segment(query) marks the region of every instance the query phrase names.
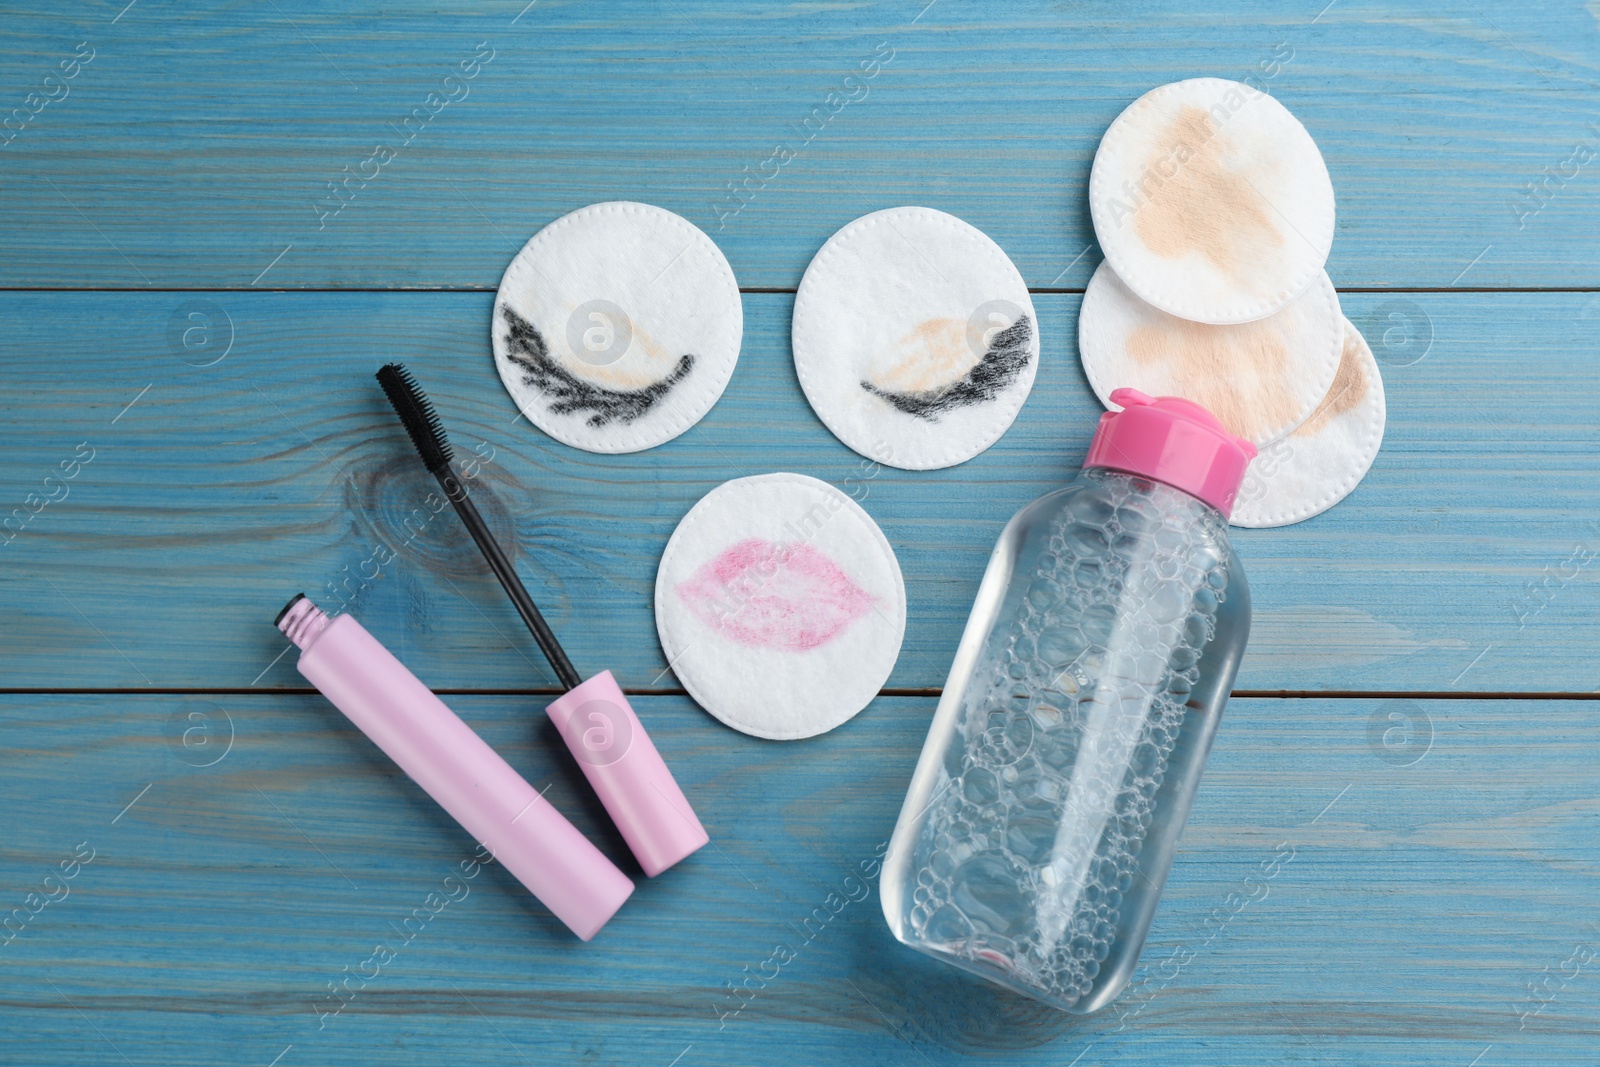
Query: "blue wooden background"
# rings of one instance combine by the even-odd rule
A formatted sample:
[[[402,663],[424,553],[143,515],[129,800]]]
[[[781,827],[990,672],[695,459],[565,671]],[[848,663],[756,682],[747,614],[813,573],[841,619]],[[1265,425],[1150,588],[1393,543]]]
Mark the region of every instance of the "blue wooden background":
[[[32,915],[0,943],[0,1064],[956,1064],[1594,1064],[1600,1031],[1600,438],[1600,5],[1063,2],[613,3],[514,0],[340,10],[309,2],[117,0],[0,12],[0,134],[0,514],[0,912]],[[809,939],[799,927],[888,836],[988,550],[1006,517],[1077,468],[1098,410],[1076,363],[1076,306],[1097,261],[1084,196],[1098,136],[1123,106],[1151,86],[1196,74],[1254,79],[1296,111],[1323,148],[1340,202],[1330,272],[1383,367],[1390,417],[1383,453],[1353,496],[1310,523],[1238,535],[1256,598],[1253,641],[1134,987],[1112,1010],[1078,1019],[989,988],[894,944],[873,898],[850,903]],[[940,207],[979,226],[1006,248],[1036,294],[1044,353],[1036,387],[1013,430],[984,456],[945,472],[881,472],[864,490],[907,575],[910,628],[888,691],[846,727],[809,742],[762,743],[717,725],[681,693],[660,655],[649,607],[656,559],[677,520],[705,490],[739,475],[793,469],[843,485],[859,464],[813,417],[794,379],[787,339],[793,289],[815,249],[848,219],[900,203]],[[481,502],[582,670],[614,669],[706,822],[716,846],[647,884],[594,944],[580,945],[498,869],[486,869],[335,1016],[326,998],[471,852],[465,836],[296,675],[270,620],[291,593],[343,588],[370,627],[631,873],[638,871],[540,713],[554,682],[452,516],[428,523],[377,578],[362,579],[376,543],[394,544],[428,488],[369,375],[394,357],[414,367],[462,450],[483,456]],[[526,237],[566,210],[623,197],[681,212],[724,248],[745,291],[745,348],[727,393],[701,424],[665,447],[629,457],[577,453],[518,422],[488,355],[488,311],[501,270]],[[331,196],[464,61],[477,72],[366,183]],[[796,955],[749,1000],[731,995],[782,943]],[[765,163],[779,144],[798,151],[775,175]]]

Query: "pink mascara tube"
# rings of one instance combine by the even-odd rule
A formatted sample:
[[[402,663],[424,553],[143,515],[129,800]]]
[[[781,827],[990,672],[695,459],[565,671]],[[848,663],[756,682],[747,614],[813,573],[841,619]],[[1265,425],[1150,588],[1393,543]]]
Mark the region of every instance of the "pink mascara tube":
[[[592,939],[635,889],[633,883],[522,777],[350,615],[328,617],[301,593],[280,613],[275,625],[301,650],[297,670],[389,756],[584,942]]]

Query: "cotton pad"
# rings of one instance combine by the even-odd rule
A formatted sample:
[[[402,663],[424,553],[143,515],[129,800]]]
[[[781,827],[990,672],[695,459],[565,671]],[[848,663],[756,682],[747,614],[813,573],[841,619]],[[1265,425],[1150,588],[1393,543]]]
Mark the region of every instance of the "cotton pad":
[[[1386,420],[1385,397],[1379,368],[1369,347],[1357,328],[1346,319],[1343,323],[1343,352],[1335,382],[1315,412],[1290,434],[1260,451],[1249,467],[1230,519],[1234,526],[1269,527],[1293,524],[1323,512],[1354,490],[1379,452]]]
[[[878,462],[903,469],[924,470],[960,464],[985,450],[1008,429],[1033,385],[1039,353],[1038,320],[1022,277],[998,245],[976,228],[949,214],[926,208],[903,207],[866,214],[835,233],[812,260],[799,286],[793,312],[792,345],[798,378],[816,414],[845,445]]]
[[[644,450],[674,438],[698,421],[722,394],[737,361],[742,334],[742,306],[732,269],[712,240],[684,218],[656,207],[632,202],[606,202],[583,208],[553,221],[528,242],[505,271],[492,312],[492,344],[499,375],[522,413],[549,435],[569,445],[593,452],[622,453]]]
[[[1139,98],[1112,121],[1097,150],[1090,177],[1090,209],[1098,244],[1118,275],[1146,302],[1181,318],[1216,324],[1253,321],[1279,310],[1315,282],[1325,265],[1334,232],[1335,208],[1331,180],[1320,152],[1304,126],[1274,98],[1235,81],[1200,77],[1159,86]]]
[[[1286,434],[1309,417],[1333,384],[1340,362],[1344,326],[1336,292],[1325,274],[1287,306],[1265,319],[1234,325],[1209,325],[1175,317],[1144,302],[1129,289],[1107,263],[1101,263],[1086,289],[1079,315],[1079,348],[1090,386],[1109,409],[1121,410],[1109,400],[1112,391],[1127,385],[1153,396],[1176,395],[1206,406],[1231,432],[1262,446]]]
[[[817,479],[793,473],[776,473],[730,480],[704,496],[681,521],[666,546],[657,574],[655,604],[658,634],[669,664],[691,696],[715,718],[742,732],[769,739],[804,738],[827,732],[851,718],[871,701],[891,674],[904,636],[906,613],[904,582],[892,548],[870,516],[843,492]]]

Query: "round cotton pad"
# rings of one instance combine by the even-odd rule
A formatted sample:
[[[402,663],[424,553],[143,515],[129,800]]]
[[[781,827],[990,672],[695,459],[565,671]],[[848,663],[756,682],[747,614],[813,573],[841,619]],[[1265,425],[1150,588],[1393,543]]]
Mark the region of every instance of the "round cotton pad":
[[[1141,96],[1114,120],[1098,146],[1090,177],[1090,208],[1096,236],[1107,261],[1134,292],[1150,304],[1179,317],[1215,324],[1254,321],[1281,309],[1316,280],[1327,259],[1334,233],[1335,205],[1331,181],[1322,156],[1305,128],[1278,100],[1238,82],[1201,77],[1163,85]]]
[[[1343,322],[1336,292],[1326,274],[1282,310],[1265,319],[1236,325],[1209,325],[1175,317],[1149,305],[1134,295],[1106,263],[1100,264],[1085,293],[1079,316],[1079,349],[1090,386],[1109,409],[1121,410],[1108,399],[1114,389],[1130,386],[1153,396],[1175,395],[1197,402],[1217,416],[1228,430],[1260,446],[1283,436],[1310,416],[1332,385],[1340,362]]]
[[[978,229],[948,214],[927,208],[903,207],[866,214],[835,233],[812,260],[799,286],[793,312],[792,345],[798,378],[817,416],[850,448],[881,463],[913,471],[940,468],[966,461],[992,445],[1009,427],[1033,385],[1039,354],[1037,319],[1024,280],[999,246]]]
[[[1319,514],[1348,495],[1360,481],[1378,454],[1386,421],[1385,397],[1379,368],[1365,339],[1353,324],[1344,319],[1343,352],[1335,383],[1314,413],[1292,433],[1262,450],[1249,466],[1230,520],[1235,526],[1272,527],[1295,523]]]
[[[872,700],[892,672],[904,636],[906,613],[904,582],[891,546],[869,515],[844,493],[817,479],[790,472],[730,480],[707,494],[684,516],[666,546],[657,574],[655,608],[658,633],[667,661],[692,697],[713,716],[739,731],[770,739],[803,738],[826,732],[851,718]]]
[[[522,413],[549,435],[576,448],[603,453],[637,452],[672,439],[697,422],[719,398],[734,369],[742,337],[742,306],[732,269],[711,239],[685,219],[657,207],[633,202],[606,202],[580,209],[551,222],[528,242],[505,271],[492,312],[492,344],[499,375]]]

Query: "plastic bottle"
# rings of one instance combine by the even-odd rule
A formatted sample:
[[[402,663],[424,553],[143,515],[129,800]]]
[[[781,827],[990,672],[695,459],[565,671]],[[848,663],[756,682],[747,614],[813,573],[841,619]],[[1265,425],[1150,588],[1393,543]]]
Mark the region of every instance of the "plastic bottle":
[[[884,913],[894,936],[909,946],[1064,1010],[1085,1014],[1107,1005],[1124,989],[1134,969],[1248,637],[1250,610],[1246,578],[1227,538],[1227,517],[1254,449],[1193,402],[1121,389],[1111,395],[1126,410],[1102,415],[1083,470],[1072,483],[1025,506],[1006,527],[990,559],[887,854],[880,888]]]

